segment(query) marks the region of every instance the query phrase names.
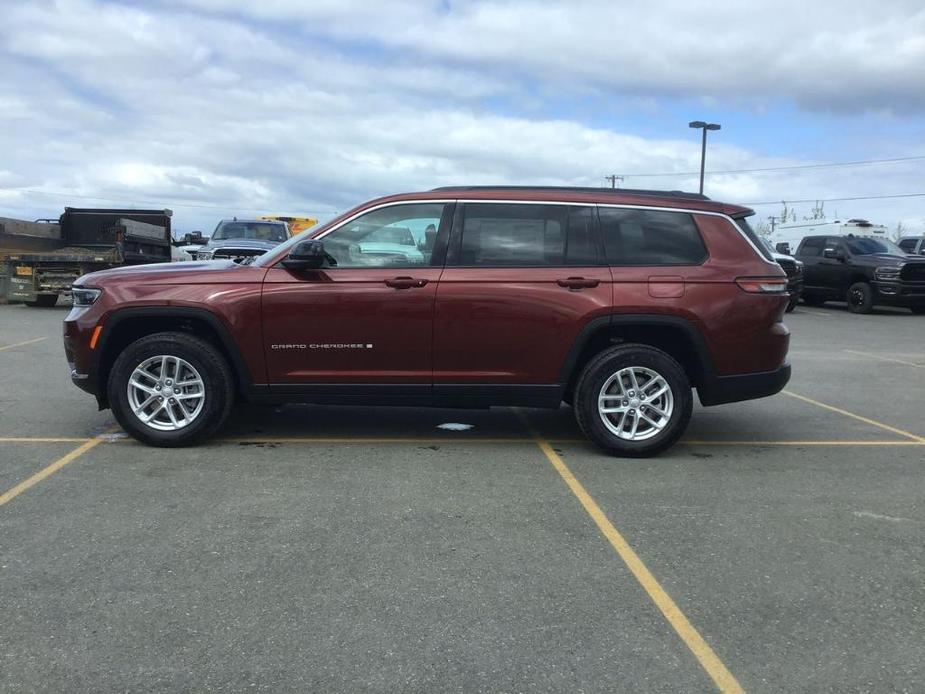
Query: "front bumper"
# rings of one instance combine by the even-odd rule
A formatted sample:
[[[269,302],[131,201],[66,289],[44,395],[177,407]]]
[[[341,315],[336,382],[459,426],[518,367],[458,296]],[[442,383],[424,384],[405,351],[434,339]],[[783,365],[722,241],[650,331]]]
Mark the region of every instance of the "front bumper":
[[[778,369],[773,371],[730,376],[714,376],[706,378],[702,384],[697,388],[700,401],[702,405],[709,406],[760,398],[769,396],[779,393],[789,381],[791,376],[791,365],[786,363]]]
[[[883,281],[875,281],[873,285],[876,291],[875,304],[904,307],[915,306],[925,306],[925,283],[918,282],[914,283]]]

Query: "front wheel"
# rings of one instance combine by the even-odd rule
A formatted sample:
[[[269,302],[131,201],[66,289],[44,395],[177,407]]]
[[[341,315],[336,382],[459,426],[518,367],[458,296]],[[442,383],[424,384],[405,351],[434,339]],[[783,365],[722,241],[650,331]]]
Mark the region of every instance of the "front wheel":
[[[577,421],[584,434],[593,442],[613,455],[632,457],[654,456],[670,447],[684,434],[691,416],[693,400],[690,382],[681,366],[670,356],[661,350],[641,344],[631,344],[611,348],[594,357],[584,368],[576,387],[574,406]]]
[[[920,306],[914,306],[910,307],[911,312],[916,315],[925,315],[925,304]]]
[[[233,376],[222,354],[209,342],[187,334],[168,332],[144,337],[129,345],[114,362],[108,382],[108,397],[115,417],[125,431],[143,443],[160,447],[173,447],[193,444],[212,434],[230,413],[234,398]]]
[[[785,309],[785,313],[790,313],[794,311],[797,305],[798,301],[798,297],[792,297],[789,301]]]
[[[873,307],[873,291],[870,285],[865,282],[858,282],[851,285],[848,290],[846,299],[849,311],[853,313],[862,314],[866,314],[870,313]]]
[[[24,301],[25,305],[32,307],[41,307],[48,308],[56,306],[58,298],[58,294],[41,294],[36,295],[35,299],[30,301]]]

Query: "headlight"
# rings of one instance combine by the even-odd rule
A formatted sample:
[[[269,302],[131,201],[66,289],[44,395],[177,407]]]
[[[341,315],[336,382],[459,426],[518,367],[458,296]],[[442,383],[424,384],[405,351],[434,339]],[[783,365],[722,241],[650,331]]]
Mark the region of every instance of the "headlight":
[[[211,260],[213,255],[214,251],[206,251],[200,250],[195,253],[197,260]]]
[[[874,272],[876,278],[880,280],[895,281],[899,279],[902,265],[897,266],[893,266],[877,267]]]
[[[94,288],[72,287],[71,292],[74,306],[90,306],[96,301],[101,294],[102,290]]]

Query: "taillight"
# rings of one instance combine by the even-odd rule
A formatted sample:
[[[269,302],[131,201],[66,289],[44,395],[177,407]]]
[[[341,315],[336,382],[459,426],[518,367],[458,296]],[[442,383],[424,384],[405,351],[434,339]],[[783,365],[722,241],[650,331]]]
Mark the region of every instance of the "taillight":
[[[774,278],[756,277],[744,277],[736,279],[736,284],[744,291],[749,293],[764,294],[777,294],[786,293],[787,289],[787,282],[786,278],[772,277]]]

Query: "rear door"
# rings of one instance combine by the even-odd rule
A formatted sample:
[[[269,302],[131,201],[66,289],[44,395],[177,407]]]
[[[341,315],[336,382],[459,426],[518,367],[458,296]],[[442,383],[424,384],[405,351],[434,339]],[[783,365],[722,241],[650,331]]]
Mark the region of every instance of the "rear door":
[[[593,317],[610,314],[612,273],[605,267],[593,206],[506,202],[458,202],[446,267],[437,290],[434,331],[434,367],[435,395],[480,394],[480,386],[494,384],[489,388],[535,384],[556,384],[560,379],[559,371],[582,326]]]

